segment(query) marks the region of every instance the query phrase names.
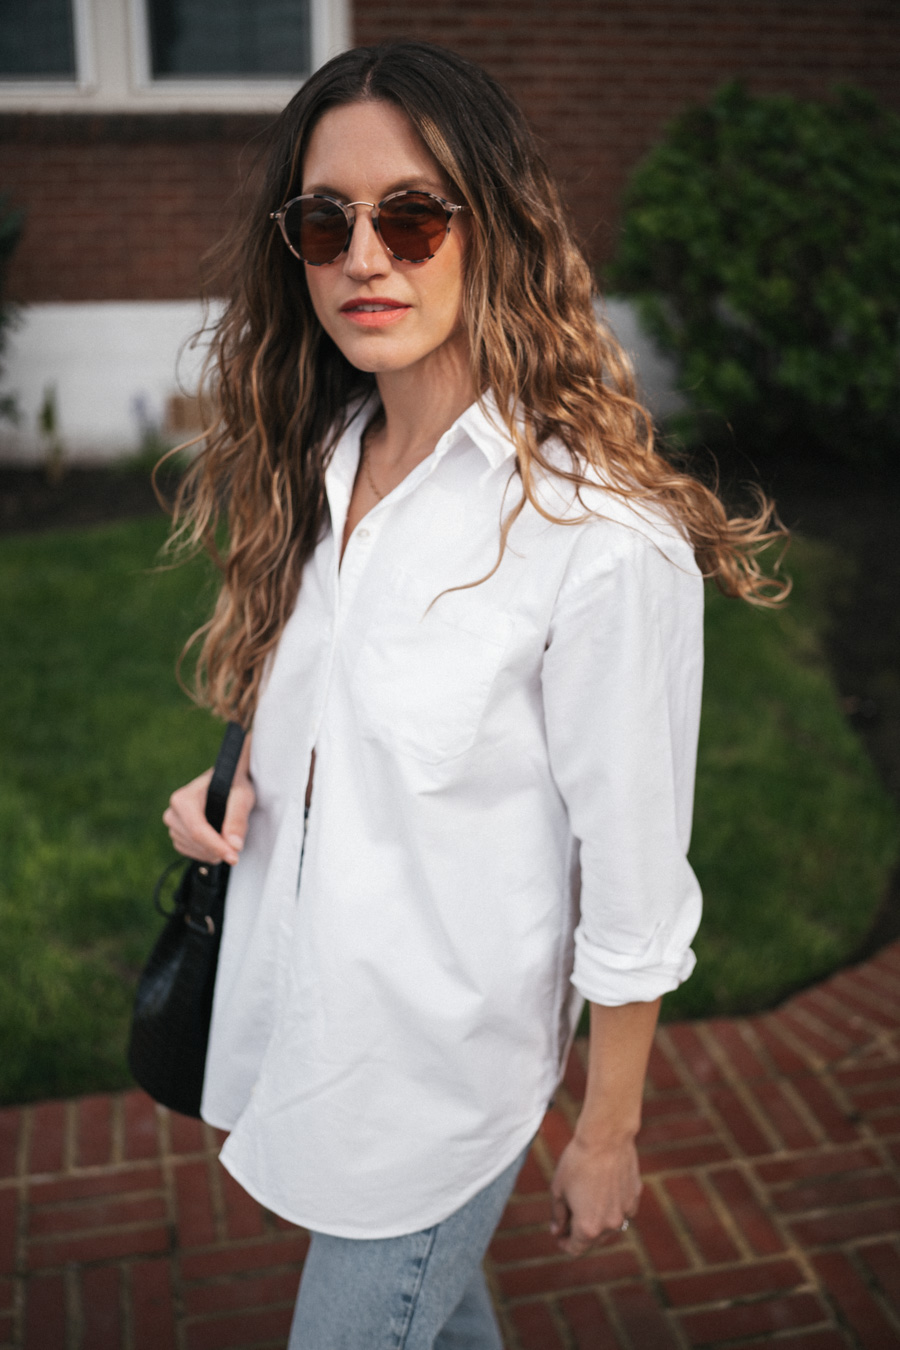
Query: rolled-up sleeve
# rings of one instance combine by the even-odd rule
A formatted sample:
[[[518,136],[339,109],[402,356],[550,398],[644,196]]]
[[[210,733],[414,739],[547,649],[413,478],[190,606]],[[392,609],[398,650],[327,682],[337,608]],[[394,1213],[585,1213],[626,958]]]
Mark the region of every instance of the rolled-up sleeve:
[[[573,982],[585,999],[609,1006],[652,999],[677,987],[692,971],[695,959],[690,946],[700,920],[700,889],[688,862],[702,678],[703,584],[687,542],[664,532],[599,520],[581,537],[558,597],[543,669],[543,693],[551,769],[567,808],[580,856],[580,918],[576,929]]]

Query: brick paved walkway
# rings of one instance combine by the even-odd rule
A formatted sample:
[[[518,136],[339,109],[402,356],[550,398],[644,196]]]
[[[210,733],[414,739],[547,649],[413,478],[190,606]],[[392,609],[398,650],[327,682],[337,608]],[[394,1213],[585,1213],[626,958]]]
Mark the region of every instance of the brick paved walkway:
[[[576,1046],[558,1102],[547,1117],[492,1247],[490,1271],[510,1350],[668,1350],[770,1343],[779,1350],[897,1350],[900,1345],[900,948],[899,942],[863,966],[844,972],[763,1017],[670,1025],[659,1032],[651,1065],[642,1142],[645,1187],[639,1218],[628,1235],[592,1255],[573,1261],[558,1254],[546,1231],[548,1177],[570,1131],[583,1081],[582,1046]],[[216,1132],[155,1107],[139,1092],[36,1105],[0,1113],[0,1346],[29,1350],[244,1350],[283,1346],[306,1238],[250,1201],[216,1163]]]

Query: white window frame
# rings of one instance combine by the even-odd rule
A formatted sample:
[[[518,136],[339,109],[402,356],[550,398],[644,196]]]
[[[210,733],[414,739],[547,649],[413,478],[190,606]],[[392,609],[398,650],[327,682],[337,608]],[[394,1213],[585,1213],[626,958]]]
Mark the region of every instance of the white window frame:
[[[41,98],[46,96],[54,100],[68,96],[77,98],[95,87],[96,77],[92,36],[92,0],[69,0],[72,9],[75,70],[74,76],[54,76],[22,78],[0,76],[0,106],[4,103],[4,95],[10,95],[14,98]]]
[[[151,75],[149,25],[146,0],[73,0],[76,66],[76,79],[17,80],[0,78],[0,111],[63,112],[270,112],[282,108],[298,87],[302,76],[296,78],[172,77],[154,79]],[[351,45],[351,0],[310,0],[312,69],[316,69],[328,59]]]

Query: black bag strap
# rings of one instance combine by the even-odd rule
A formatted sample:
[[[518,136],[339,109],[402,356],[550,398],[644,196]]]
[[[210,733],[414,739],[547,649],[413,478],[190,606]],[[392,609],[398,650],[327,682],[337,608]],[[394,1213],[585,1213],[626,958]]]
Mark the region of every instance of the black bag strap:
[[[245,730],[236,722],[230,722],[227,726],[215,764],[212,777],[208,788],[205,811],[206,819],[216,831],[220,832],[224,821],[228,797],[245,738]]]

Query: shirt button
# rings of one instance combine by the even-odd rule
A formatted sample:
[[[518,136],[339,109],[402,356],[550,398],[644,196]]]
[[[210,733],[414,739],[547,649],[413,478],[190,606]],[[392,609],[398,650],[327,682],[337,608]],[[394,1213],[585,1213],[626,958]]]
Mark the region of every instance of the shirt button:
[[[368,539],[370,535],[370,531],[364,527],[360,527],[357,531],[358,538],[363,540]]]

